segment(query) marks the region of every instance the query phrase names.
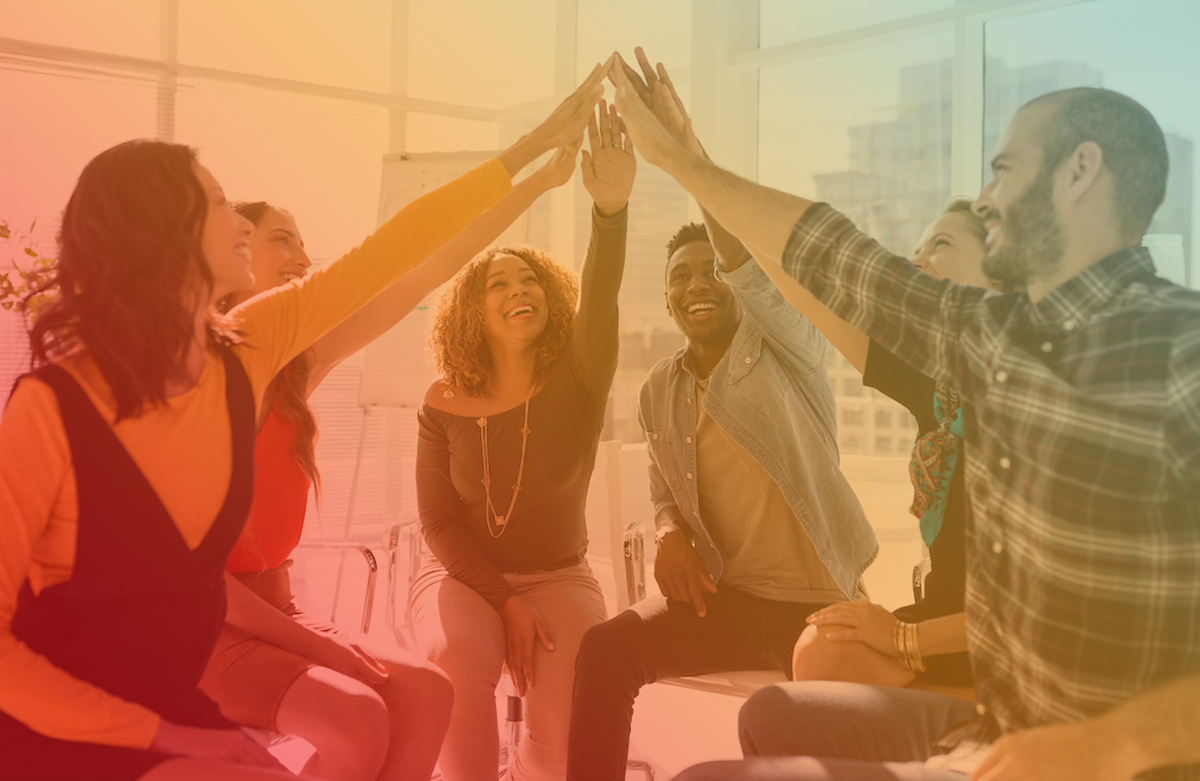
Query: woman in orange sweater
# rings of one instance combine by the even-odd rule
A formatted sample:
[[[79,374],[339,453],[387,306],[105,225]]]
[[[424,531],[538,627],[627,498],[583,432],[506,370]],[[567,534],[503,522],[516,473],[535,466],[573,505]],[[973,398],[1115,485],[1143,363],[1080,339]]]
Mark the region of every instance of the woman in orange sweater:
[[[286,778],[277,762],[237,729],[196,686],[221,628],[225,610],[224,563],[250,507],[254,432],[267,387],[286,364],[435,251],[510,191],[511,175],[543,151],[571,142],[583,129],[598,90],[484,165],[410,205],[344,258],[300,283],[247,303],[230,323],[212,317],[214,302],[250,287],[250,224],[231,209],[218,183],[185,146],[138,140],[114,147],[87,164],[63,216],[59,261],[45,287],[56,299],[40,311],[30,333],[36,371],[19,382],[0,421],[0,640],[0,778]]]
[[[300,736],[317,749],[304,772],[331,779],[429,779],[450,720],[454,689],[449,679],[436,666],[394,645],[360,646],[332,626],[308,617],[295,607],[288,574],[291,555],[302,533],[309,488],[318,478],[314,460],[315,423],[307,405],[308,397],[336,365],[383,334],[467,261],[493,241],[543,193],[570,180],[579,143],[561,149],[545,164],[424,262],[290,362],[268,387],[256,439],[254,500],[247,523],[227,562],[229,603],[226,624],[199,687],[219,705],[223,714],[239,724]],[[251,245],[256,287],[234,299],[236,304],[305,276],[310,265],[296,222],[288,213],[263,202],[236,204],[235,209],[256,225]]]

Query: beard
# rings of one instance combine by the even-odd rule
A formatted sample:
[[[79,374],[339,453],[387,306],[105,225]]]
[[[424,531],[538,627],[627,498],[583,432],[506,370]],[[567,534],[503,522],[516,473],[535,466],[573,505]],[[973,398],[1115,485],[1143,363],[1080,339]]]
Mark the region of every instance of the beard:
[[[1056,217],[1052,196],[1051,172],[1043,169],[1024,194],[1006,209],[1006,216],[993,209],[984,219],[1000,218],[1004,234],[1000,247],[987,253],[983,259],[982,270],[989,278],[1018,287],[1027,286],[1030,279],[1050,274],[1061,265],[1064,246],[1061,227]]]

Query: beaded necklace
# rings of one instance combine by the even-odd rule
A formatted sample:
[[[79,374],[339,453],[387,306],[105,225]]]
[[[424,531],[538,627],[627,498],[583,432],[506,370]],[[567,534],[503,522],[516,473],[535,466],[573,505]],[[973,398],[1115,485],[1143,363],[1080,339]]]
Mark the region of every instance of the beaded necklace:
[[[481,445],[483,468],[483,477],[481,481],[485,489],[486,502],[485,517],[489,533],[495,539],[503,535],[511,516],[521,488],[528,436],[530,432],[528,422],[530,401],[535,387],[531,387],[524,404],[524,420],[522,428],[522,445],[517,478],[508,510],[504,515],[497,514],[490,493],[490,466],[487,427],[487,401],[485,396],[482,415],[477,421],[481,434]],[[498,532],[492,529],[497,528]]]

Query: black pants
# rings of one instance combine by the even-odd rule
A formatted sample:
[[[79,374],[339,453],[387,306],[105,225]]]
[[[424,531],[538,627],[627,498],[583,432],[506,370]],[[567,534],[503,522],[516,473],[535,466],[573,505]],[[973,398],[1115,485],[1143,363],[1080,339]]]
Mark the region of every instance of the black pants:
[[[704,595],[708,614],[700,619],[691,603],[669,602],[662,596],[645,600],[611,620],[590,629],[583,638],[577,659],[569,740],[567,778],[571,781],[595,781],[624,778],[634,700],[641,686],[669,677],[741,670],[780,670],[790,677],[793,648],[808,615],[825,605],[774,602],[718,585],[718,593]]]

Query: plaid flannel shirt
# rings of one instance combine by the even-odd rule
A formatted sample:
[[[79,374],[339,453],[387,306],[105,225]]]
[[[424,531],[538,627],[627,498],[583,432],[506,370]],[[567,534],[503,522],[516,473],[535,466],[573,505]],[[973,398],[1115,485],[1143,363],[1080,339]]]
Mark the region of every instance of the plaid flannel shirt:
[[[973,518],[967,531],[967,632],[979,703],[975,738],[988,741],[1003,732],[1093,717],[1159,684],[1200,670],[1200,295],[1157,278],[1148,252],[1139,246],[1122,250],[1079,274],[1033,304],[1024,292],[1003,295],[926,276],[855,229],[850,221],[823,203],[812,206],[795,225],[783,259],[784,268],[834,311],[925,374],[961,389],[966,427],[966,483]]]

